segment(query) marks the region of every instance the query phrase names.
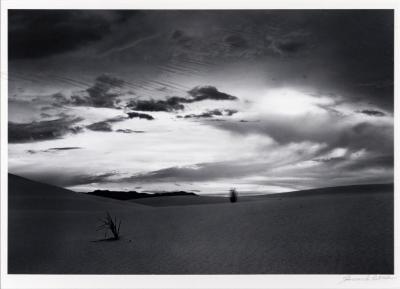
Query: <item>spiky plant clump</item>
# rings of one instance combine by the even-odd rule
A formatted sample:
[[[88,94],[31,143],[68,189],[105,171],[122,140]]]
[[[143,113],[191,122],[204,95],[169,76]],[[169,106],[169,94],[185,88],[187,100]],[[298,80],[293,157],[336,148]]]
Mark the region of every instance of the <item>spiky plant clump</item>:
[[[103,219],[99,219],[102,225],[98,226],[97,231],[102,230],[106,231],[105,232],[105,238],[107,238],[107,234],[110,230],[113,236],[112,240],[119,240],[120,238],[120,232],[121,220],[117,220],[117,218],[115,217],[113,218],[110,214],[109,212],[106,213],[106,217]]]

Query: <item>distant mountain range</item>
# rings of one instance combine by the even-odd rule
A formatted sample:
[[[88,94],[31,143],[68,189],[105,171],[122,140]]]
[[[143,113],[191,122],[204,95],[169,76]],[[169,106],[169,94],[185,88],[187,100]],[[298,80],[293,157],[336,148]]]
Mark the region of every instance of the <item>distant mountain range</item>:
[[[180,196],[198,196],[197,194],[189,192],[181,191],[168,192],[158,193],[141,193],[134,191],[120,191],[100,190],[96,190],[92,192],[88,192],[87,194],[92,195],[121,200],[129,200],[133,199],[150,198],[159,197]]]

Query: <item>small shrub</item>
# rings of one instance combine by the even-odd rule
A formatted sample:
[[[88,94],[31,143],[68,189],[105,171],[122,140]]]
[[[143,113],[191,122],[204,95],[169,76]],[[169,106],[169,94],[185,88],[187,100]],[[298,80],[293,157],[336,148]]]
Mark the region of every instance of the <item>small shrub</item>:
[[[237,202],[238,198],[238,194],[236,189],[235,188],[231,188],[233,189],[230,189],[230,202],[235,203],[233,202]]]
[[[104,219],[100,219],[101,224],[102,223],[99,227],[98,225],[97,231],[102,230],[106,231],[105,232],[105,238],[107,238],[107,234],[110,230],[113,236],[112,240],[119,240],[120,238],[120,232],[121,220],[117,220],[117,218],[115,217],[113,218],[108,211]]]

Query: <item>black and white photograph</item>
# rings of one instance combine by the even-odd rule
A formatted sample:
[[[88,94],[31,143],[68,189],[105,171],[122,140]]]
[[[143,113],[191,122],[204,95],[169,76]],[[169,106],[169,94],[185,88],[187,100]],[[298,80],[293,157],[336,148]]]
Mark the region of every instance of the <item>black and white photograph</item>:
[[[7,229],[7,271],[8,275],[210,275],[339,274],[390,277],[395,274],[394,131],[394,53],[395,13],[393,9],[7,9],[7,73],[1,75],[2,86],[7,81],[7,95],[1,95],[2,103],[7,105],[7,131],[6,163],[7,192]]]

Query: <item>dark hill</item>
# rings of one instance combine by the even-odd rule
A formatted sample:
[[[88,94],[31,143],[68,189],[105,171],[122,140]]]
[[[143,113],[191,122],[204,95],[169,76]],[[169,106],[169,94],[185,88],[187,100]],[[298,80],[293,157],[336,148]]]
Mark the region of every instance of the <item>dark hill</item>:
[[[179,196],[199,196],[193,193],[182,191],[167,192],[161,193],[150,193],[152,194],[145,193],[141,193],[134,191],[120,191],[100,190],[95,190],[95,191],[87,193],[87,194],[92,195],[121,200],[128,200],[146,198],[162,197]]]

